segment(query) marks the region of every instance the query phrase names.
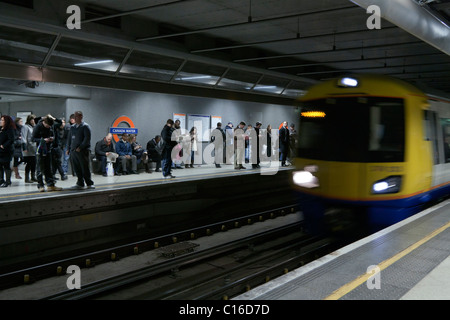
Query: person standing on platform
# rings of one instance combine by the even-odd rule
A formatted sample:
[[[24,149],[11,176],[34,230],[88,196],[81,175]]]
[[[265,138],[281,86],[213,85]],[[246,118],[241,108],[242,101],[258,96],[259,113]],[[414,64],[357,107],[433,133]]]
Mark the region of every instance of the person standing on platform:
[[[53,127],[55,118],[48,114],[47,116],[43,117],[33,129],[32,139],[37,145],[36,164],[38,168],[37,178],[38,182],[38,187],[39,191],[44,192],[45,190],[43,176],[45,176],[45,180],[47,187],[49,191],[59,191],[63,189],[55,186],[55,181],[53,178],[51,163],[52,159],[51,154],[51,150],[52,144],[54,140],[54,134]]]
[[[291,123],[290,127],[289,128],[289,153],[288,162],[292,164],[296,155],[297,149],[298,140],[298,136],[297,132],[295,128],[295,124]]]
[[[0,119],[0,187],[2,188],[7,187],[11,185],[11,170],[10,163],[13,157],[14,151],[14,144],[15,136],[14,132],[16,127],[14,122],[10,116],[4,115]]]
[[[172,140],[172,134],[174,130],[173,126],[175,122],[171,119],[168,119],[164,127],[161,132],[161,136],[164,144],[162,155],[162,166],[163,166],[162,170],[163,177],[167,179],[174,178],[176,177],[171,174],[172,164],[172,149],[179,143],[175,140]]]
[[[252,143],[253,142],[252,140],[255,134],[254,130],[253,132],[253,127],[250,123],[247,127],[247,128],[245,131],[245,163],[251,163],[254,161],[251,161],[253,148]]]
[[[242,121],[235,130],[234,133],[234,140],[235,158],[234,163],[235,161],[235,169],[238,170],[242,169],[246,169],[247,168],[242,165],[244,160],[245,154],[245,139],[246,135],[244,131],[244,128],[246,124]]]
[[[63,136],[61,140],[61,144],[63,148],[63,151],[62,168],[65,176],[66,174],[67,176],[69,164],[70,158],[67,147],[68,143],[70,129],[71,127],[75,122],[75,115],[71,114],[69,118],[69,122],[65,124]],[[73,173],[73,169],[72,167],[72,171]],[[72,163],[71,166],[73,167]]]
[[[290,144],[290,135],[288,127],[288,122],[284,121],[282,126],[279,132],[279,142],[280,154],[281,166],[284,167],[286,166],[286,160],[288,155]]]
[[[260,145],[260,131],[262,124],[262,123],[258,121],[255,126],[254,128],[256,135],[256,141],[253,141],[253,145],[254,149],[256,149],[256,163],[253,163],[253,160],[252,163],[252,168],[256,168],[254,169],[260,168]],[[256,148],[255,145],[254,144],[256,144]]]
[[[71,189],[77,190],[84,189],[84,184],[86,183],[88,189],[95,189],[94,184],[91,178],[91,174],[89,166],[90,156],[91,130],[89,125],[83,121],[83,115],[82,111],[77,111],[74,113],[75,117],[75,124],[70,128],[68,142],[68,150],[72,164],[73,164],[75,173],[77,177],[77,183]]]
[[[26,163],[25,170],[25,183],[30,183],[37,182],[36,175],[36,143],[32,139],[33,128],[35,127],[35,115],[31,114],[27,116],[26,124],[22,127],[22,137],[26,146],[24,151],[23,149],[24,161]],[[31,178],[29,177],[31,172]]]
[[[58,180],[55,175],[58,170],[61,180],[67,180],[68,178],[64,172],[62,167],[62,163],[63,151],[64,147],[62,144],[62,140],[64,133],[65,123],[65,119],[55,119],[55,123],[53,127],[54,133],[54,140],[52,144],[52,167],[53,179]]]
[[[172,140],[175,140],[179,143],[173,148],[177,150],[176,156],[172,161],[172,169],[183,169],[182,165],[183,163],[183,148],[181,143],[180,143],[182,140],[182,136],[181,121],[178,119],[174,121],[172,136],[173,134]],[[186,164],[186,169],[188,165],[189,164]]]
[[[272,128],[270,124],[267,127],[266,131],[267,137],[267,147],[266,154],[269,159],[272,157]],[[271,161],[270,159],[269,161]]]
[[[221,168],[221,163],[223,163],[223,152],[225,140],[226,137],[225,132],[222,128],[222,123],[218,122],[216,127],[212,132],[211,138],[211,142],[214,144],[215,160],[215,164],[216,168]]]
[[[193,126],[189,132],[189,136],[190,142],[188,150],[189,150],[190,157],[186,163],[186,169],[189,165],[190,168],[194,168],[194,167],[195,154],[198,154],[198,137],[197,128]]]
[[[15,120],[15,127],[16,125],[15,134],[14,149],[13,160],[14,158],[12,170],[14,171],[16,180],[17,179],[22,179],[22,178],[19,173],[18,167],[23,161],[23,150],[24,144],[22,134],[23,121],[21,117],[17,117]]]
[[[225,128],[226,140],[225,144],[226,146],[226,151],[225,149],[226,156],[225,163],[228,164],[232,164],[233,160],[234,152],[234,133],[233,124],[230,120]]]

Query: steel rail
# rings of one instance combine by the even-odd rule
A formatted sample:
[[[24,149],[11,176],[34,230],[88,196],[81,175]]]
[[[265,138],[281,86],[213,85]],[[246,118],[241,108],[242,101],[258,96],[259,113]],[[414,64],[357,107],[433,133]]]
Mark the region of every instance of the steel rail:
[[[238,277],[238,279],[211,291],[192,297],[192,299],[199,300],[213,299],[218,298],[227,299],[242,293],[243,292],[238,290],[247,285],[246,290],[251,289],[250,283],[261,284],[267,282],[276,277],[284,274],[293,269],[305,264],[305,260],[308,262],[314,260],[307,257],[313,256],[315,258],[322,256],[321,252],[328,253],[334,248],[333,242],[326,242],[299,254],[294,257],[286,259],[282,259],[277,263],[243,277]],[[292,245],[292,249],[299,246],[300,244]],[[271,257],[264,257],[264,260],[271,259]],[[185,296],[183,299],[187,299]]]
[[[83,266],[87,258],[94,264],[109,262],[111,261],[111,253],[115,253],[120,258],[136,254],[136,247],[140,252],[155,249],[155,244],[164,245],[172,243],[174,238],[178,240],[191,239],[194,234],[195,239],[203,235],[208,235],[217,232],[230,229],[255,222],[260,221],[295,212],[295,204],[274,209],[217,222],[160,236],[142,240],[134,241],[121,245],[86,253],[78,253],[71,257],[54,261],[50,261],[36,266],[23,268],[5,273],[0,274],[0,288],[5,288],[12,287],[23,283],[24,275],[27,275],[32,281],[46,278],[57,275],[56,271],[60,266],[79,265]]]
[[[298,266],[302,260],[302,262],[310,255],[329,247],[332,242],[331,239],[324,239],[320,237],[313,237],[299,234],[297,237],[290,239],[285,242],[270,247],[254,257],[249,257],[244,263],[239,263],[231,268],[222,270],[212,275],[205,279],[200,279],[197,284],[183,284],[178,288],[173,288],[171,292],[167,292],[152,294],[144,294],[137,297],[137,299],[192,300],[218,299],[233,296],[230,292],[235,291],[240,288],[245,284],[254,283],[264,283],[258,279],[263,279],[267,280],[273,278],[268,275],[282,275],[286,264]],[[309,247],[307,246],[312,246],[313,248],[300,252],[292,258],[292,252],[296,250]],[[224,284],[224,277],[230,279],[234,278],[237,280]],[[254,272],[256,268],[261,268],[262,270]],[[321,242],[325,240],[325,245]],[[216,289],[210,289],[216,287]]]
[[[303,222],[297,222],[295,223],[280,227],[241,239],[200,251],[173,258],[165,262],[160,263],[134,271],[128,272],[124,274],[106,279],[90,283],[77,290],[71,290],[65,291],[42,299],[47,300],[75,300],[91,298],[97,295],[112,291],[120,288],[155,276],[183,266],[187,266],[196,263],[231,252],[252,244],[284,234],[289,230],[296,229],[298,231]]]

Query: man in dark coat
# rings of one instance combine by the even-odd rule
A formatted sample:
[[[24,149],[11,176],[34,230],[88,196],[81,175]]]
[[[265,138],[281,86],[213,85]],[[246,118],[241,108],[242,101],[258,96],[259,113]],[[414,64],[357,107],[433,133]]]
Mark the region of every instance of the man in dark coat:
[[[168,119],[164,127],[161,132],[161,136],[164,144],[162,155],[163,177],[167,179],[174,178],[176,177],[171,174],[172,164],[172,150],[179,142],[172,140],[172,134],[174,130],[173,126],[175,122],[171,119]]]
[[[43,179],[43,175],[45,175],[45,181],[47,185],[47,189],[50,191],[58,191],[63,189],[55,186],[55,181],[53,176],[51,163],[52,159],[51,152],[52,144],[54,141],[54,132],[53,127],[55,118],[49,114],[41,119],[35,127],[34,127],[32,135],[32,140],[38,145],[36,159],[36,164],[39,169],[37,174],[38,186],[39,191],[44,192],[45,190]]]
[[[88,124],[82,121],[83,119],[83,113],[79,111],[74,112],[75,118],[75,124],[70,129],[68,141],[68,149],[74,168],[75,173],[78,179],[76,184],[71,188],[77,190],[84,189],[84,184],[86,183],[88,189],[95,189],[94,184],[91,178],[91,174],[89,166],[90,156],[90,150],[91,130]]]
[[[147,145],[147,149],[149,160],[150,161],[156,162],[156,167],[155,172],[160,172],[161,170],[161,160],[162,150],[160,142],[161,141],[161,137],[160,135],[156,135],[152,140],[148,141]]]
[[[258,121],[255,126],[254,129],[256,133],[256,140],[257,141],[252,143],[254,144],[256,143],[256,148],[255,147],[253,144],[252,147],[253,147],[252,151],[256,149],[256,158],[256,163],[253,163],[252,161],[252,167],[255,168],[260,168],[260,147],[259,149],[260,143],[260,131],[262,124],[262,123]]]
[[[290,135],[288,127],[288,122],[284,120],[282,127],[279,132],[279,141],[280,155],[281,163],[282,167],[286,166],[286,159],[289,151],[290,141]]]
[[[215,164],[216,168],[221,168],[221,165],[220,165],[223,161],[223,153],[224,145],[226,137],[225,132],[222,128],[222,123],[218,121],[216,129],[213,130],[211,136],[211,140],[214,144],[215,160]]]

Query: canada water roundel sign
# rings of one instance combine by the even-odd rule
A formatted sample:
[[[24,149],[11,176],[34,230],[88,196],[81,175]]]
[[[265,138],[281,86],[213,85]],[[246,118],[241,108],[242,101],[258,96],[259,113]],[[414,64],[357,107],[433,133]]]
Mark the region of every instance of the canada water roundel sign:
[[[113,123],[111,128],[110,129],[110,133],[113,134],[113,138],[116,143],[119,141],[119,136],[117,135],[121,135],[125,133],[132,134],[137,134],[138,130],[135,126],[132,120],[127,116],[119,116]],[[121,124],[124,123],[128,125],[130,127],[119,127],[120,123]]]

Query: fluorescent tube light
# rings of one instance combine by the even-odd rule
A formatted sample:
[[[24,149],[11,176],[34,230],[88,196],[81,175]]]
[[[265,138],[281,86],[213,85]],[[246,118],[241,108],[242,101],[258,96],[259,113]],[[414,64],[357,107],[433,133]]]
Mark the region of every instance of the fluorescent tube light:
[[[181,80],[185,81],[186,80],[194,80],[209,79],[212,77],[210,76],[206,76],[207,75],[203,76],[197,76],[185,77],[181,77]]]
[[[114,61],[112,60],[101,60],[99,61],[86,62],[73,64],[76,66],[85,66],[90,65],[101,64],[110,63]]]
[[[275,86],[257,86],[253,89],[258,90],[270,90],[277,89],[277,87]]]

